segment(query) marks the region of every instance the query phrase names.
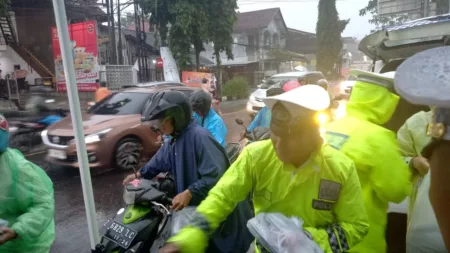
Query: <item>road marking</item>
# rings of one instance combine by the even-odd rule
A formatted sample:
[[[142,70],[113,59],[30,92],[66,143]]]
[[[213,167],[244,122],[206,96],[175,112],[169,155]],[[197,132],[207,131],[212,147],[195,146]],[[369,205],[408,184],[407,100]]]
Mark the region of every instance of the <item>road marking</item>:
[[[24,157],[28,157],[36,155],[42,154],[47,152],[47,150],[42,150],[44,151],[39,151],[37,152],[24,155]]]

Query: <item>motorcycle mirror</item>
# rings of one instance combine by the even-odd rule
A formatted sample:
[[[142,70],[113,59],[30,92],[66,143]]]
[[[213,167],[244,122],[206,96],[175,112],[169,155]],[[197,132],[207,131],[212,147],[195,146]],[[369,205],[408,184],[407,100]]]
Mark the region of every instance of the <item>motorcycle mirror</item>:
[[[450,108],[450,78],[450,47],[446,46],[431,49],[418,53],[404,61],[397,69],[394,82],[396,91],[404,98],[411,103],[415,104],[435,106],[443,108]]]
[[[236,117],[235,122],[239,125],[243,125],[244,123],[241,119],[237,118]]]

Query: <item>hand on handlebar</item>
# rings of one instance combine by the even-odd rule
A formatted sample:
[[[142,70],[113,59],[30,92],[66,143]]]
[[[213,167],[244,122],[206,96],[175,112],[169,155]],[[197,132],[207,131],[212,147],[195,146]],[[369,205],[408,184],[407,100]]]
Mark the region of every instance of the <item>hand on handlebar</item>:
[[[132,174],[127,176],[123,181],[123,184],[124,186],[136,179],[142,178],[141,177],[141,176],[140,172],[135,173],[137,174]]]
[[[165,245],[159,250],[159,253],[177,253],[181,252],[179,248],[176,244],[172,243],[169,243]]]
[[[190,191],[188,190],[185,191],[176,195],[172,202],[172,204],[171,208],[175,210],[175,211],[179,211],[188,206],[192,198],[192,195]]]

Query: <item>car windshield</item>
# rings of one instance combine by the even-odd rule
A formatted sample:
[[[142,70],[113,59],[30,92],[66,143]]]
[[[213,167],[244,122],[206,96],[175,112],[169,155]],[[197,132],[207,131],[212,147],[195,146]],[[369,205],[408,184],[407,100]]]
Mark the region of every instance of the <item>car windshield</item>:
[[[115,93],[101,101],[90,109],[89,112],[90,114],[103,115],[123,115],[140,114],[142,111],[144,106],[152,94],[147,93],[121,92]]]
[[[264,84],[262,84],[260,88],[263,89],[268,89],[272,86],[275,85],[280,86],[289,81],[299,80],[297,79],[300,77],[294,76],[285,76],[281,77],[272,77],[267,80]]]

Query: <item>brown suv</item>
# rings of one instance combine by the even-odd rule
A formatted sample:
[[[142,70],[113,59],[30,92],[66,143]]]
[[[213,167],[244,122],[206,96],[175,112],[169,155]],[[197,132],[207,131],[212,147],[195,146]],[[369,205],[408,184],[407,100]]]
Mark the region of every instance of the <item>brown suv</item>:
[[[191,87],[166,84],[167,85],[156,85],[152,87],[138,88],[129,89],[112,94],[95,105],[82,115],[89,162],[90,167],[107,167],[114,166],[120,169],[127,170],[132,169],[139,165],[142,158],[149,158],[161,147],[157,139],[158,135],[151,130],[150,126],[141,124],[141,113],[144,107],[147,102],[155,92],[169,90],[176,90],[182,92],[187,96],[197,89]],[[42,138],[44,143],[48,148],[47,160],[52,163],[64,166],[79,167],[75,145],[73,128],[71,118],[67,117],[61,121],[51,126],[46,130],[42,132]]]

